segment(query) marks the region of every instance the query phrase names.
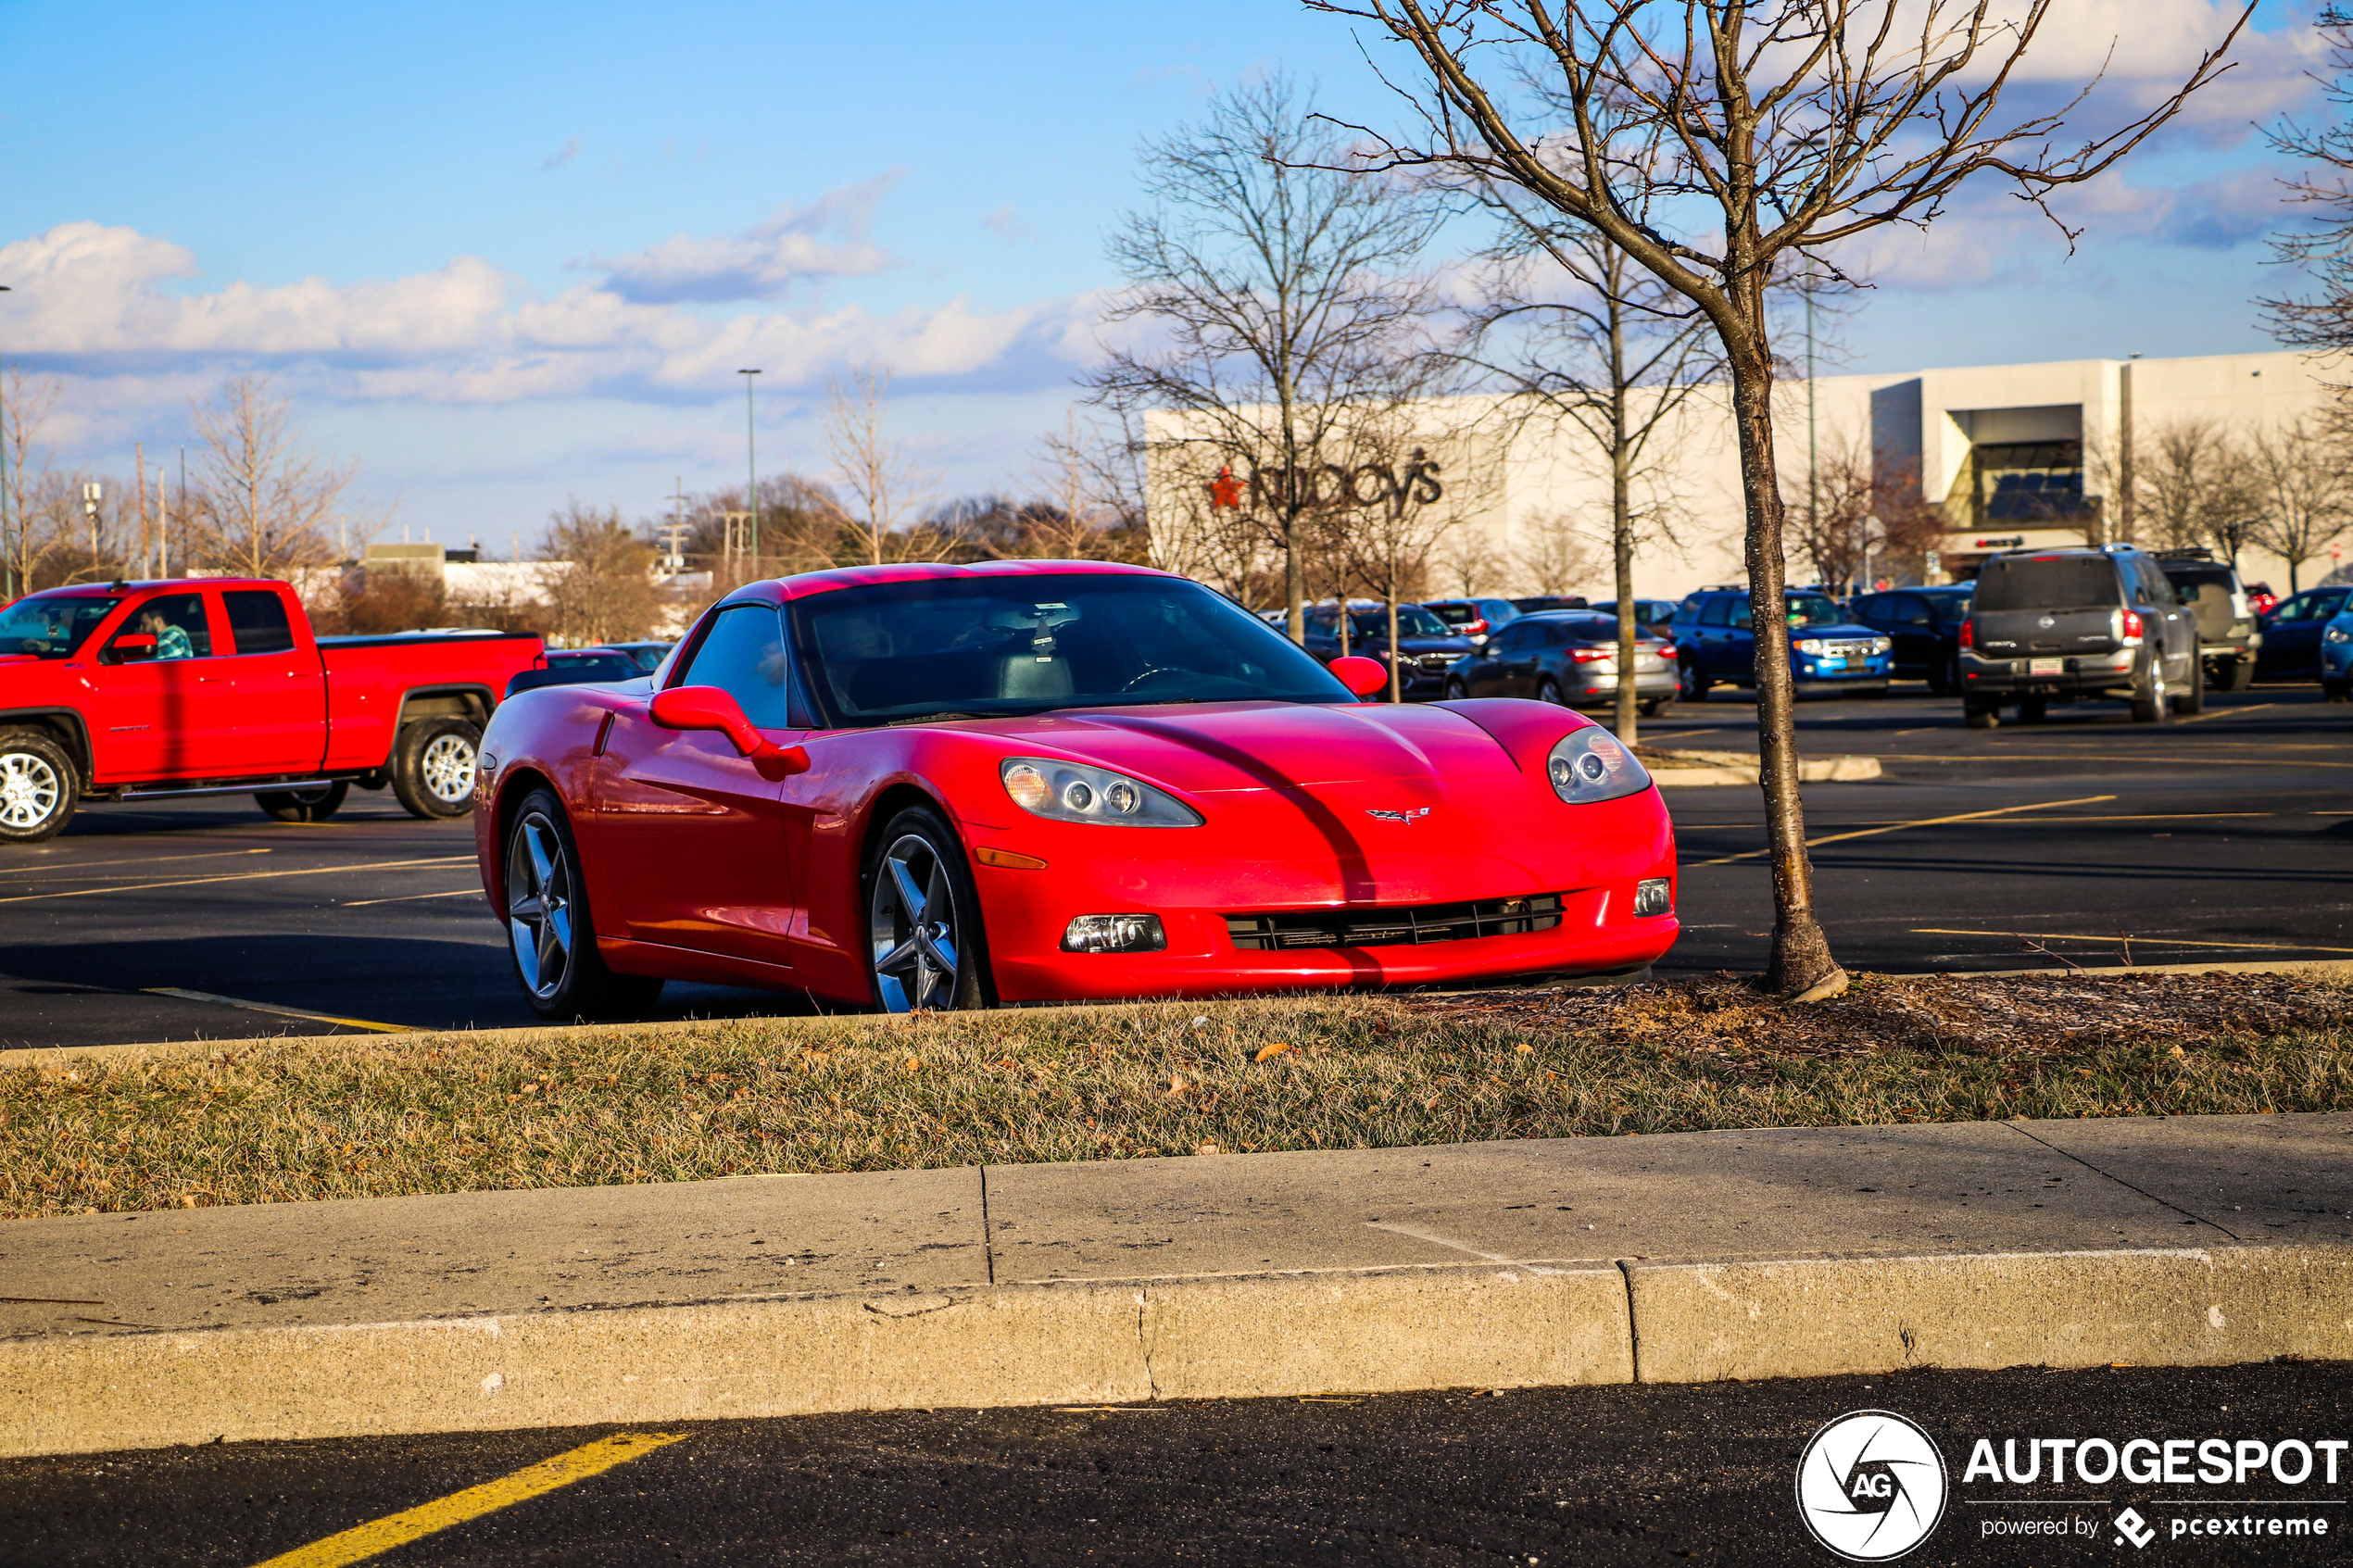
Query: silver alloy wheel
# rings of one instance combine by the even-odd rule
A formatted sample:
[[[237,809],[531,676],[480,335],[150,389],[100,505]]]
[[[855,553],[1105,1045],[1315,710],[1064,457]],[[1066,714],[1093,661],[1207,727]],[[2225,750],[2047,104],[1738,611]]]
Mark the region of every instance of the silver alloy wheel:
[[[474,790],[477,761],[475,746],[460,734],[446,734],[435,737],[426,745],[420,760],[420,774],[428,792],[437,800],[454,806],[467,799]]]
[[[63,794],[63,783],[46,759],[31,752],[13,752],[0,757],[0,826],[18,831],[31,830],[45,822],[57,809]]]
[[[907,834],[891,845],[878,862],[870,897],[870,939],[878,997],[886,1010],[892,1012],[954,1007],[960,971],[960,939],[954,897],[947,867],[937,848],[920,834]]]
[[[571,973],[574,945],[573,878],[561,838],[553,822],[541,811],[530,811],[512,829],[505,871],[510,940],[523,984],[535,999],[550,1001]]]

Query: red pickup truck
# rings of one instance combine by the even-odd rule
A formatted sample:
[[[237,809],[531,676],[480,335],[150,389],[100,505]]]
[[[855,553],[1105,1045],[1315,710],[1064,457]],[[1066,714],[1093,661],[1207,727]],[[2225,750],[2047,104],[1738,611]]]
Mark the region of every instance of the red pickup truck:
[[[341,805],[350,786],[392,787],[404,807],[420,818],[460,817],[471,811],[476,748],[483,725],[516,674],[545,663],[539,636],[483,632],[315,638],[298,597],[286,583],[258,579],[201,578],[68,586],[28,596],[0,609],[0,842],[38,842],[59,832],[81,802],[251,790],[263,809],[282,821],[322,821]]]

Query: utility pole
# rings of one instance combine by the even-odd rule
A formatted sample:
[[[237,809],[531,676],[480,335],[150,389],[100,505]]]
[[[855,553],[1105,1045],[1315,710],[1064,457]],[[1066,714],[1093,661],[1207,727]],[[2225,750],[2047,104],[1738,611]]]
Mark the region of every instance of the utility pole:
[[[757,577],[760,571],[759,508],[757,494],[757,476],[753,393],[755,382],[751,379],[763,372],[759,369],[739,369],[738,373],[746,378],[747,406],[748,486],[746,507],[750,515],[749,540],[752,576]]]
[[[683,573],[685,567],[682,546],[684,523],[683,475],[674,479],[673,514],[671,523],[667,569],[673,576]]]
[[[91,572],[97,573],[100,550],[100,503],[103,495],[102,485],[96,480],[82,483],[82,494],[86,520],[89,525],[91,544]]]
[[[134,495],[138,504],[140,537],[137,562],[138,570],[143,573],[150,563],[151,544],[149,523],[146,508],[143,442],[134,442],[135,462]]]
[[[182,552],[184,558],[187,553],[187,489],[186,449],[183,442],[179,448],[179,486],[177,513],[182,521]]]

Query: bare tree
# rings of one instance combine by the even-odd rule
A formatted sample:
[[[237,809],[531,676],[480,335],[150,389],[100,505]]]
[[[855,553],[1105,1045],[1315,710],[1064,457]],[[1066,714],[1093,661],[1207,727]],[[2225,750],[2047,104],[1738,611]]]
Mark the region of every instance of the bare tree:
[[[1432,563],[1452,592],[1465,597],[1492,593],[1509,570],[1509,560],[1486,530],[1474,527],[1453,529],[1440,540]]]
[[[1842,597],[1859,585],[1872,559],[1902,562],[1917,570],[1927,551],[1936,548],[1944,528],[1942,516],[1922,498],[1914,468],[1882,461],[1865,437],[1834,431],[1822,454],[1818,468],[1806,474],[1808,505],[1789,504],[1799,547],[1827,591]]]
[[[36,527],[37,493],[44,487],[50,475],[45,456],[39,469],[29,470],[31,452],[61,394],[61,384],[52,377],[28,377],[20,368],[11,368],[0,376],[0,560],[5,566],[5,599],[33,590],[49,542],[47,530]]]
[[[2254,457],[2244,437],[2209,418],[2189,418],[2167,421],[2135,441],[2133,466],[2135,530],[2149,542],[2163,548],[2211,547],[2235,562],[2241,548],[2251,540],[2259,501]]]
[[[1635,669],[1634,555],[1645,543],[1675,543],[1674,523],[1682,509],[1671,490],[1679,436],[1692,395],[1718,380],[1722,364],[1706,318],[1597,232],[1527,211],[1516,186],[1490,191],[1488,204],[1504,216],[1505,233],[1491,254],[1483,298],[1469,313],[1465,353],[1518,399],[1525,416],[1576,432],[1610,491],[1609,530],[1621,672]],[[1638,737],[1637,691],[1631,676],[1619,680],[1615,709],[1616,732],[1629,743]]]
[[[289,423],[287,400],[272,395],[267,379],[249,375],[233,379],[211,402],[192,404],[191,420],[197,438],[195,554],[211,567],[256,577],[283,576],[290,571],[324,564],[337,556],[333,540],[343,495],[354,477],[354,467],[327,468],[301,445]]]
[[[1599,570],[1595,546],[1570,512],[1554,512],[1530,518],[1522,528],[1522,545],[1515,558],[1518,572],[1535,585],[1539,594],[1551,596],[1567,596],[1585,583]]]
[[[2002,98],[2049,16],[2052,0],[2024,0],[1997,16],[1988,0],[1307,0],[1311,7],[1368,20],[1411,51],[1415,76],[1400,86],[1419,111],[1423,129],[1390,150],[1393,163],[1518,190],[1565,220],[1597,232],[1708,318],[1725,358],[1742,459],[1750,594],[1760,606],[1777,604],[1784,592],[1783,519],[1772,418],[1775,361],[1767,295],[1795,257],[1839,279],[1838,248],[1888,224],[1929,225],[1969,181],[1995,178],[2040,207],[2056,189],[2096,178],[2180,110],[2188,94],[2215,78],[2254,1],[2176,91],[2113,130],[2072,143],[2057,140],[2097,81],[2056,105],[2046,98],[2011,114]],[[1763,790],[1778,910],[1767,985],[1804,999],[1836,994],[1846,984],[1816,916],[1798,784],[1789,647],[1782,637],[1755,638]]]
[[[2348,482],[2344,446],[2305,418],[2279,427],[2258,431],[2249,441],[2246,471],[2253,503],[2253,541],[2288,562],[2291,594],[2298,591],[2301,563],[2318,557],[2353,526],[2353,482]]]
[[[1188,493],[1224,472],[1245,487],[1227,521],[1260,526],[1282,558],[1290,634],[1302,638],[1309,529],[1350,439],[1346,429],[1371,407],[1394,404],[1398,368],[1415,358],[1429,291],[1412,268],[1442,215],[1432,194],[1383,175],[1340,169],[1347,148],[1313,122],[1313,97],[1281,74],[1216,94],[1202,121],[1145,145],[1141,158],[1152,208],[1126,215],[1109,244],[1110,257],[1130,284],[1106,319],[1156,330],[1151,345],[1116,350],[1088,382],[1096,398],[1118,409],[1168,413],[1155,454],[1178,472],[1168,487]]]
[[[2334,353],[2353,348],[2353,117],[2342,113],[2334,124],[2310,127],[2284,117],[2267,135],[2274,149],[2309,165],[2306,171],[2284,182],[2289,205],[2305,221],[2271,241],[2274,261],[2310,278],[2315,293],[2259,299],[2276,338],[2291,345]],[[2343,111],[2353,110],[2353,6],[2324,5],[2312,22],[2322,34],[2331,75],[2322,79],[2324,99]]]
[[[545,580],[549,633],[576,646],[646,638],[661,621],[669,603],[652,578],[658,556],[653,545],[625,524],[617,508],[596,508],[574,498],[552,516],[538,550],[542,560],[570,563],[567,569],[548,571]]]
[[[843,518],[856,543],[859,559],[873,564],[912,558],[908,552],[937,542],[905,529],[923,509],[934,479],[903,444],[886,435],[890,375],[875,367],[854,369],[847,382],[833,380],[825,425],[826,445],[854,507]]]

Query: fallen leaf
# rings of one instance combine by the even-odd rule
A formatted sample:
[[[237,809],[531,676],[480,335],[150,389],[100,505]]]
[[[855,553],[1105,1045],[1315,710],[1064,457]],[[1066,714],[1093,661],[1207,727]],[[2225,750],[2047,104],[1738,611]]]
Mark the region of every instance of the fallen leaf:
[[[1222,1151],[1214,1142],[1202,1144],[1196,1148],[1197,1155],[1217,1155]]]
[[[906,1062],[906,1069],[911,1072],[918,1070],[919,1064],[918,1059],[911,1056]]]
[[[1254,1061],[1262,1063],[1292,1048],[1289,1043],[1277,1042],[1269,1044],[1259,1050],[1254,1057]]]
[[[1528,1053],[1532,1052],[1534,1048],[1530,1044],[1521,1043],[1516,1048],[1518,1053]]]
[[[1178,1075],[1172,1075],[1171,1085],[1167,1093],[1172,1096],[1177,1096],[1182,1094],[1185,1088],[1184,1081]]]

